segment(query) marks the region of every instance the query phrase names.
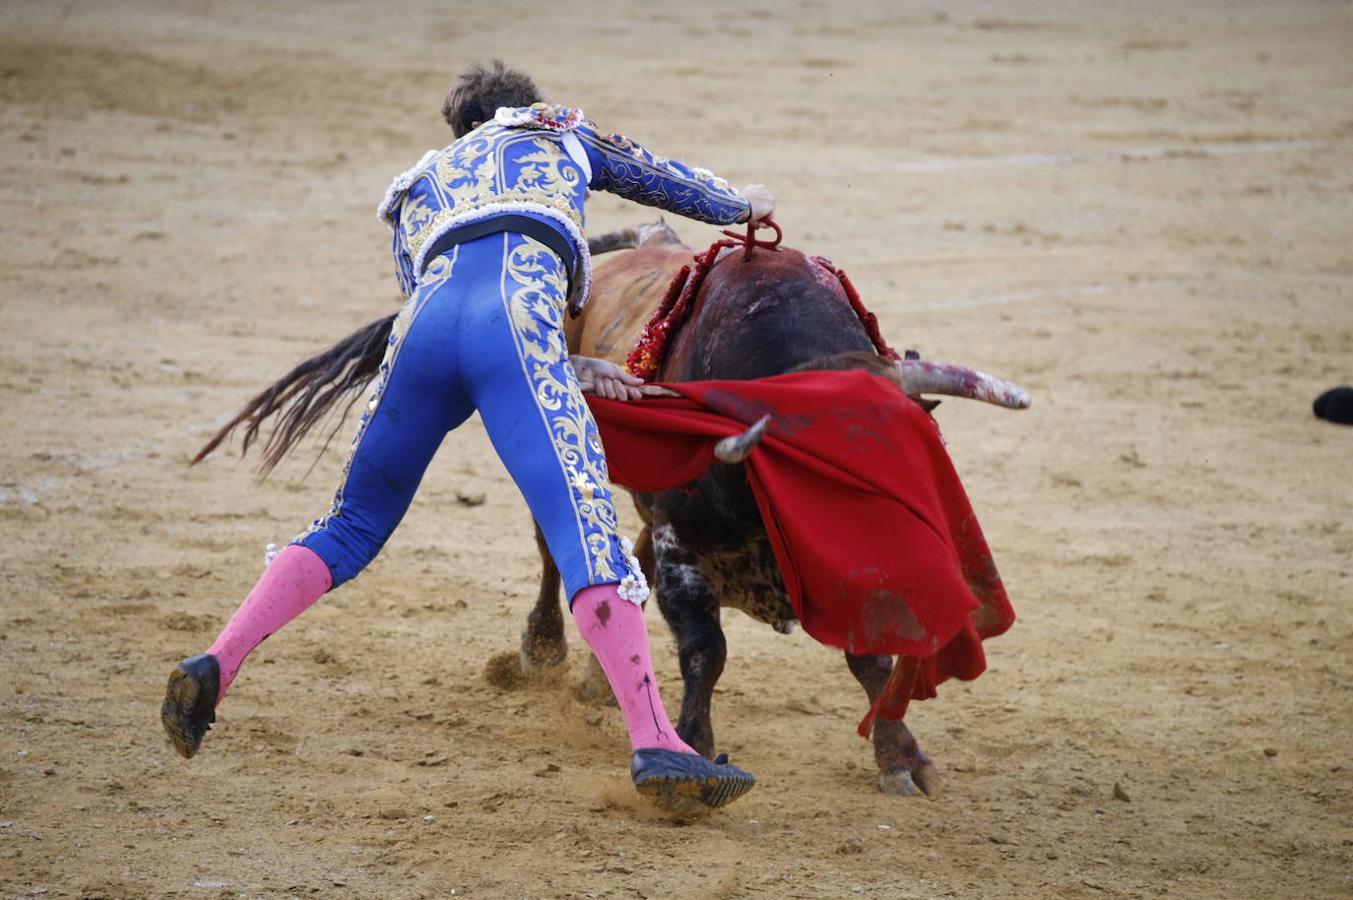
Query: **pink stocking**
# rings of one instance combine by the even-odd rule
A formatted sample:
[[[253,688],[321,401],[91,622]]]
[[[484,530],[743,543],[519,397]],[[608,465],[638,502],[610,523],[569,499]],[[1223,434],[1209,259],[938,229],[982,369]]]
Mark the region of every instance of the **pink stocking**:
[[[632,749],[659,748],[685,753],[695,752],[678,737],[668,718],[660,697],[650,655],[648,637],[641,607],[620,597],[615,584],[591,586],[578,592],[573,600],[572,612],[583,638],[600,662],[625,718]]]
[[[282,550],[267,567],[260,579],[207,652],[217,658],[220,672],[220,686],[217,700],[224,698],[244,659],[257,645],[302,613],[330,588],[333,580],[328,566],[315,552],[303,546],[293,544]]]

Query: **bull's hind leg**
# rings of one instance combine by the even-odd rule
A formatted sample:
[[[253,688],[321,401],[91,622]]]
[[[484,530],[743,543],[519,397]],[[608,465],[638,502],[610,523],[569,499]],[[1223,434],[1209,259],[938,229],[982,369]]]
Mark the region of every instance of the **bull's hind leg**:
[[[726,643],[719,620],[719,601],[697,565],[694,554],[678,541],[670,525],[658,525],[653,532],[657,579],[656,584],[659,608],[676,638],[684,688],[681,712],[676,728],[682,740],[706,757],[712,757],[715,745],[711,717],[711,704],[714,687],[723,670],[726,658]]]
[[[542,565],[539,594],[534,607],[528,615],[526,629],[522,632],[520,659],[522,671],[527,673],[543,668],[559,665],[566,659],[567,649],[562,611],[559,597],[561,577],[537,524],[535,534]]]
[[[878,784],[881,792],[898,795],[914,795],[919,790],[928,796],[937,796],[941,785],[938,770],[922,750],[904,722],[890,722],[879,719],[874,722],[873,739],[876,761],[879,768]],[[846,659],[850,670],[864,688],[872,706],[887,683],[893,667],[892,658],[886,655],[853,656],[847,652]]]

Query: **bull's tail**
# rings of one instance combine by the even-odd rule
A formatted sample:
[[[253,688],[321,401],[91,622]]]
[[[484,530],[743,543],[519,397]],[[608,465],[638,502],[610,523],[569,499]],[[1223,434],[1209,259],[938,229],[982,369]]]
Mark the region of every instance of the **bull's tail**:
[[[245,425],[240,452],[245,455],[258,437],[265,421],[274,416],[279,417],[263,445],[264,455],[259,467],[260,476],[265,477],[310,430],[346,397],[347,403],[320,452],[327,448],[364,387],[374,378],[384,357],[395,316],[391,314],[356,331],[324,351],[300,363],[283,377],[251,399],[237,415],[214,435],[191,460],[190,465],[198,463],[225,441],[238,426]]]

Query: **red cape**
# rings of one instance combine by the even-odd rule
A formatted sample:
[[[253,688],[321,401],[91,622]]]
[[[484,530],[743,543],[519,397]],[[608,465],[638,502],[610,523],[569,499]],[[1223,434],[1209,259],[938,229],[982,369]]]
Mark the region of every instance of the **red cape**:
[[[937,685],[949,678],[974,679],[986,668],[981,640],[1005,632],[1015,617],[972,508],[930,416],[891,383],[862,371],[814,371],[753,380],[664,384],[684,397],[623,402],[587,397],[601,431],[612,480],[634,491],[671,490],[698,478],[712,462],[717,440],[740,432],[766,412],[774,416],[766,436],[744,464],[791,602],[805,631],[818,641],[857,654],[888,654],[900,657],[889,684],[859,726],[866,737],[876,715],[893,722],[904,717],[909,700],[935,697]]]

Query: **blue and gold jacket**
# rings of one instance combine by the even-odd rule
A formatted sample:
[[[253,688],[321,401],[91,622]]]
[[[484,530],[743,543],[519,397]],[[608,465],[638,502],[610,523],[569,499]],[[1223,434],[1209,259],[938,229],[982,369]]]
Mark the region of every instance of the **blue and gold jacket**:
[[[510,212],[542,220],[560,232],[575,248],[578,266],[570,305],[577,309],[585,303],[590,282],[590,259],[583,231],[586,190],[605,190],[637,202],[712,224],[730,224],[745,219],[750,214],[750,203],[722,179],[707,171],[659,157],[620,135],[602,135],[577,109],[538,103],[526,108],[500,108],[493,119],[441,150],[429,151],[417,164],[394,180],[377,212],[393,229],[393,248],[400,286],[406,297],[413,292],[428,262],[426,255],[438,238],[457,228]]]

